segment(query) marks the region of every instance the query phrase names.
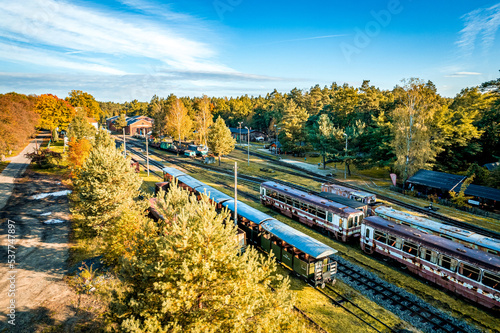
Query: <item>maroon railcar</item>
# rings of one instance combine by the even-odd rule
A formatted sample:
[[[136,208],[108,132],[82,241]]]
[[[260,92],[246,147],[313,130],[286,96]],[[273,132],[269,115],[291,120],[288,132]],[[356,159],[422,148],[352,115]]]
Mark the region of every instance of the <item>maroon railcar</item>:
[[[377,216],[364,218],[362,225],[360,241],[361,248],[368,253],[376,252],[393,259],[407,266],[410,271],[440,286],[465,297],[488,308],[500,308],[500,257],[479,250],[467,248],[463,245],[444,238],[389,221]]]

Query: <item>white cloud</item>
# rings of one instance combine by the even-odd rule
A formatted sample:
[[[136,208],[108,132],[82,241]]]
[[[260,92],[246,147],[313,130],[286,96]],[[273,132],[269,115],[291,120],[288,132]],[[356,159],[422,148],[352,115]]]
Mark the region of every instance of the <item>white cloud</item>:
[[[478,38],[481,38],[481,44],[485,51],[489,50],[493,45],[497,31],[500,26],[500,3],[488,8],[480,8],[466,14],[461,18],[465,21],[464,23],[465,27],[460,32],[460,36],[457,42],[458,46],[467,54],[471,54],[474,50],[476,46]]]
[[[460,72],[456,72],[452,74],[445,75],[445,77],[465,77],[472,76],[483,75],[482,73],[476,72],[470,72],[462,71]]]
[[[62,54],[83,53],[98,55],[104,57],[116,57],[119,62],[128,57],[143,57],[163,63],[173,68],[182,70],[236,72],[233,70],[215,61],[216,52],[207,44],[185,36],[176,31],[173,24],[167,20],[155,21],[147,20],[141,15],[124,14],[120,12],[105,12],[90,8],[80,6],[57,0],[28,0],[20,2],[8,1],[2,4],[2,18],[0,22],[0,36],[18,42],[28,42],[33,49],[43,50],[47,53],[52,53],[52,57],[44,57],[43,65],[59,67],[59,62],[54,60]],[[19,57],[16,53],[6,54],[1,54],[4,59],[16,61]],[[172,13],[172,20],[178,21],[188,17]],[[68,63],[64,67],[69,68]]]

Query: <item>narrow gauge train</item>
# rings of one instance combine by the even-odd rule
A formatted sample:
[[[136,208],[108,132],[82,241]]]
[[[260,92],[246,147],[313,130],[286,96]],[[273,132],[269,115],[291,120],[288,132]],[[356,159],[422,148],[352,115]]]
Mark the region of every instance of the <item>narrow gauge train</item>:
[[[270,181],[261,184],[260,195],[261,203],[279,210],[285,215],[297,219],[301,222],[309,226],[314,226],[324,230],[330,235],[334,235],[338,239],[346,242],[353,237],[359,237],[361,225],[364,215],[362,211],[347,206],[319,196]]]
[[[333,184],[323,183],[320,191],[325,192],[332,193],[354,200],[368,204],[374,204],[376,201],[376,195],[371,193],[361,191],[338,185]]]
[[[425,231],[433,234],[453,241],[462,244],[466,247],[473,249],[476,249],[496,255],[500,255],[500,240],[487,237],[474,232],[452,226],[438,222],[422,217],[417,216],[390,208],[385,206],[379,206],[373,210],[374,214],[375,215],[391,221]]]
[[[335,276],[337,269],[337,264],[332,257],[337,251],[313,238],[298,231],[264,213],[237,200],[237,226],[244,231],[248,243],[259,247],[266,252],[273,252],[277,259],[285,264],[297,275],[314,285],[324,287],[326,283],[335,283]],[[178,185],[199,197],[205,193],[219,210],[225,208],[234,213],[235,200],[227,195],[172,167],[167,167],[163,169],[165,181],[161,186],[168,189],[168,184],[174,179],[178,180]]]
[[[435,235],[426,233],[404,225],[400,225],[376,216],[364,218],[360,240],[360,246],[365,252],[370,253],[376,252],[393,259],[407,266],[409,270],[428,280],[489,308],[500,308],[500,258],[478,250],[468,248],[463,245]]]
[[[320,192],[316,194],[321,197],[338,203],[343,204],[354,209],[362,210],[366,217],[367,216],[370,215],[371,210],[369,210],[369,205],[362,202],[347,198],[333,193],[325,192]]]

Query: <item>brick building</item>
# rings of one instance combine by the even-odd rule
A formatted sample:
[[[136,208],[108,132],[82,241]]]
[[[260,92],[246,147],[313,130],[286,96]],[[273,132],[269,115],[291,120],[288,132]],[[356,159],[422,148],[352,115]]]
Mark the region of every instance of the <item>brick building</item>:
[[[126,117],[127,122],[127,126],[125,128],[125,135],[145,135],[152,131],[153,125],[154,120],[152,118],[145,116],[135,116],[133,117]],[[120,116],[115,116],[106,119],[106,124],[109,130],[114,131],[118,130],[114,127],[114,123]]]

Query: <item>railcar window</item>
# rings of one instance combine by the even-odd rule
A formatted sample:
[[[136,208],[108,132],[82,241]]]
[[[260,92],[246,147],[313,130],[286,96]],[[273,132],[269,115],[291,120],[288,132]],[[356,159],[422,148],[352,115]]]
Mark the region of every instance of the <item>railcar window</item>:
[[[331,212],[327,212],[327,220],[331,223],[333,223],[333,214]]]
[[[418,249],[418,245],[412,242],[408,241],[405,240],[402,249],[403,251],[413,255],[417,256]]]
[[[459,274],[476,281],[479,281],[480,273],[481,275],[480,269],[474,267],[470,265],[464,263],[460,263],[459,270]]]
[[[305,203],[301,202],[300,203],[300,209],[304,211],[306,211],[307,207],[307,205]]]
[[[354,220],[355,222],[354,221],[355,224],[353,225],[357,226],[358,224],[358,216],[355,216]]]
[[[454,272],[456,271],[457,263],[458,263],[457,260],[450,257],[444,255],[440,255],[439,260],[439,266]]]
[[[437,252],[421,247],[420,250],[420,258],[433,263],[437,263],[437,256],[438,256]]]
[[[292,199],[290,197],[286,196],[285,198],[286,202],[288,205],[292,205]]]
[[[453,238],[444,234],[440,234],[440,237],[442,237],[446,239],[454,241],[453,240]]]
[[[300,208],[300,203],[296,200],[292,200],[294,208],[295,207],[296,208]]]
[[[318,209],[317,212],[317,216],[322,219],[326,219],[326,212],[324,210]]]
[[[278,200],[282,202],[285,202],[285,200],[284,196],[280,193],[278,193]]]
[[[386,234],[379,231],[375,230],[374,237],[374,239],[380,242],[385,244],[387,240],[387,238]]]
[[[353,224],[353,219],[354,218],[350,217],[348,219],[348,226],[346,227],[351,228],[352,228]]]
[[[315,215],[316,215],[316,207],[314,206],[309,205],[308,207],[309,209],[309,213]]]
[[[484,285],[492,288],[498,291],[500,291],[500,276],[492,274],[492,273],[485,271],[483,273],[482,282]]]
[[[275,191],[269,191],[269,196],[273,198],[277,198],[277,192]]]
[[[388,245],[389,245],[398,249],[402,249],[401,248],[402,239],[398,238],[394,236],[389,235],[388,238]]]

